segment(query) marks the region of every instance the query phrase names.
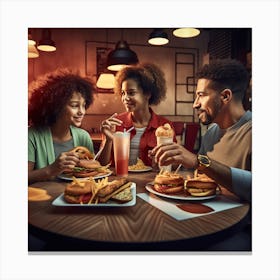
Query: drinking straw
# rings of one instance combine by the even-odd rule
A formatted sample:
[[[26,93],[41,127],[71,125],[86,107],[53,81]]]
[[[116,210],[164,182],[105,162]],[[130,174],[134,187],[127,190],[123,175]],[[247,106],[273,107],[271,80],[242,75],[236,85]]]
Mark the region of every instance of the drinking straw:
[[[102,141],[100,145],[99,150],[94,157],[94,160],[96,160],[99,156],[103,150],[105,145],[105,142],[107,141]]]
[[[174,174],[178,173],[178,172],[180,169],[182,165],[183,164],[180,164],[175,171]]]
[[[126,132],[124,128],[124,132],[128,133],[134,129],[133,125],[131,128],[129,128]]]

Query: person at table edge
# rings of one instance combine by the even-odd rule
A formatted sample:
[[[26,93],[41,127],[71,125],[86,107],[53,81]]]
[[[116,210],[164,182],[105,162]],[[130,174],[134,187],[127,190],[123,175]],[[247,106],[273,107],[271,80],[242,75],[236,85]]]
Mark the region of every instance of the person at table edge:
[[[76,154],[70,150],[77,146],[84,146],[94,153],[92,141],[88,132],[81,128],[82,121],[85,115],[86,109],[93,103],[93,95],[95,88],[92,80],[86,77],[82,77],[79,73],[80,72],[65,68],[59,68],[54,71],[45,74],[37,78],[29,87],[29,110],[28,119],[29,123],[28,134],[28,182],[30,183],[52,179],[64,172],[63,171],[72,169],[79,160]]]
[[[245,111],[242,101],[249,82],[249,76],[248,72],[241,62],[231,59],[219,59],[211,61],[209,64],[203,66],[201,70],[197,73],[197,83],[196,96],[192,107],[196,110],[201,123],[209,126],[202,140],[201,146],[197,154],[191,153],[182,146],[175,143],[158,146],[153,149],[151,154],[160,165],[175,164],[182,164],[184,167],[196,169],[212,178],[218,183],[228,189],[242,199],[247,201],[251,201],[252,174],[251,169],[252,137],[252,115],[251,111]]]

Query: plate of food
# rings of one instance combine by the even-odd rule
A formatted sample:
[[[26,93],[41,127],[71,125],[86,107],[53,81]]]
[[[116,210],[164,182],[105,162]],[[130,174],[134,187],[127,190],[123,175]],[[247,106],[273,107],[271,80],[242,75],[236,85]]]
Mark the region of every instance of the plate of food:
[[[65,188],[64,192],[55,199],[51,204],[55,206],[78,207],[125,207],[132,206],[136,204],[136,184],[127,180],[126,178],[122,178],[109,182],[107,177],[97,182],[91,179],[76,180],[68,184]]]
[[[60,179],[71,181],[73,180],[73,177],[80,178],[87,178],[91,177],[95,179],[100,179],[111,175],[113,173],[112,172],[109,168],[110,164],[106,165],[107,166],[102,166],[99,161],[95,160],[93,155],[87,148],[82,146],[78,146],[71,150],[72,151],[79,157],[79,161],[73,169],[56,176]]]
[[[151,171],[153,167],[145,165],[143,161],[141,159],[137,158],[137,160],[136,164],[132,165],[129,165],[128,167],[128,171],[131,172],[144,172]]]
[[[57,178],[64,180],[71,181],[75,178],[79,180],[82,180],[91,178],[96,179],[101,179],[110,176],[113,172],[110,170],[106,170],[108,171],[100,172],[96,172],[96,175],[94,176],[81,177],[77,177],[72,174],[65,174],[63,173],[57,176]]]
[[[193,201],[202,200],[206,200],[214,198],[220,193],[220,188],[218,184],[213,180],[204,174],[201,174],[193,178],[188,178],[185,180],[182,176],[178,174],[165,171],[165,172],[157,174],[154,181],[149,183],[145,186],[146,190],[158,196],[172,199]]]

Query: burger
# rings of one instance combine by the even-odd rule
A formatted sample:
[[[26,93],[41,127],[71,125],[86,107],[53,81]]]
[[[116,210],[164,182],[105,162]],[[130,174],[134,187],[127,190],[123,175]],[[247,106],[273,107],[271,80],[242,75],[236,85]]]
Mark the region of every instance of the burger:
[[[199,175],[193,178],[190,178],[186,180],[185,189],[187,193],[188,194],[192,196],[199,197],[215,195],[216,193],[217,188],[219,188],[219,185],[213,180],[206,175],[204,174],[197,174]]]
[[[65,187],[64,194],[64,198],[66,202],[76,204],[84,203],[85,204],[89,202],[92,196],[92,184],[94,184],[90,181],[74,181],[70,184],[69,184]]]
[[[94,158],[93,154],[85,147],[83,146],[78,146],[74,148],[69,151],[70,152],[74,152],[79,158],[80,159],[85,159],[89,160]]]
[[[126,178],[119,178],[121,179],[111,181],[104,184],[99,184],[92,180],[76,180],[66,186],[64,192],[64,198],[66,202],[74,204],[86,204],[90,203],[94,200],[98,200],[98,202],[104,203],[117,194],[130,187],[131,183],[132,182],[128,182]]]
[[[154,182],[154,189],[158,192],[168,194],[173,194],[182,192],[184,188],[184,178],[180,175],[166,171],[157,175],[156,176]]]
[[[102,166],[99,161],[93,159],[94,157],[92,153],[85,147],[81,146],[78,146],[71,150],[70,151],[70,152],[74,152],[78,157],[80,159],[79,161],[74,168],[70,171],[65,172],[65,174],[74,176],[79,178],[83,178],[92,176],[93,177],[99,175],[104,175],[109,173],[110,172],[107,168],[107,166]]]
[[[104,166],[100,166],[102,165],[96,160],[89,160],[83,159],[79,161],[73,169],[72,172],[73,176],[80,178],[90,177],[91,176],[93,177],[99,175],[103,175],[108,173],[108,169],[106,172],[106,167],[104,170]]]

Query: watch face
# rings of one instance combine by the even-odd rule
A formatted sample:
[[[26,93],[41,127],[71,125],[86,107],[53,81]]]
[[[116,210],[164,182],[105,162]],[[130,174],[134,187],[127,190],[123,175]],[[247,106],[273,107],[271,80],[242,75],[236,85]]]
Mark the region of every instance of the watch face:
[[[199,161],[201,165],[208,166],[210,165],[210,161],[208,157],[203,155],[199,155],[198,158]]]
[[[201,157],[200,160],[203,164],[208,164],[209,162],[209,160],[205,157]]]

